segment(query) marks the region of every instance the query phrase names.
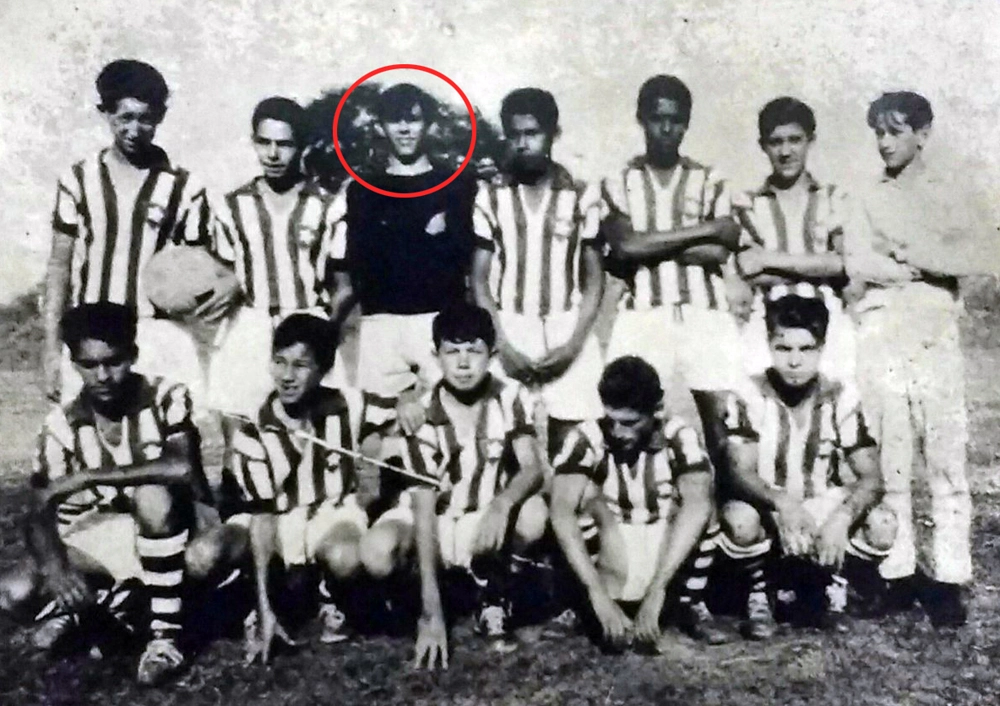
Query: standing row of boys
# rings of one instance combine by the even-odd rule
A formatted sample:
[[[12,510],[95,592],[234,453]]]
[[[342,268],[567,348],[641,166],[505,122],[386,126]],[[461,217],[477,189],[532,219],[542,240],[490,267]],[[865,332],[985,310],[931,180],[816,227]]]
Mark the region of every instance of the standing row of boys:
[[[420,577],[416,662],[447,666],[448,649],[438,569],[457,566],[473,576],[481,598],[476,628],[498,649],[511,649],[511,566],[539,558],[554,535],[578,617],[611,646],[656,645],[668,598],[681,625],[712,644],[727,639],[706,605],[706,589],[717,550],[746,581],[744,634],[758,640],[773,634],[777,608],[833,623],[844,612],[849,578],[860,611],[919,600],[936,626],[965,622],[961,586],[971,581],[969,488],[965,472],[966,417],[957,321],[961,308],[957,277],[991,271],[994,246],[920,155],[933,121],[930,104],[916,93],[885,93],[868,111],[886,171],[867,188],[864,208],[805,168],[817,127],[810,107],[790,97],[773,100],[759,112],[760,144],[773,169],[760,190],[734,195],[714,170],[679,154],[693,106],[687,86],[672,76],[654,76],[639,91],[636,114],[647,150],[597,186],[586,188],[550,157],[560,127],[556,101],[541,88],[517,89],[503,99],[501,121],[508,150],[500,177],[487,183],[465,177],[421,198],[388,198],[353,180],[331,195],[302,176],[303,109],[289,99],[267,98],[254,111],[251,130],[263,174],[227,195],[221,209],[152,142],[166,108],[167,87],[158,71],[138,61],[116,61],[105,68],[96,84],[115,142],[95,159],[81,162],[59,184],[46,292],[46,386],[56,406],[41,433],[28,535],[31,560],[0,582],[0,609],[52,598],[36,641],[49,647],[80,622],[81,609],[137,577],[150,595],[149,639],[138,666],[139,681],[155,684],[182,667],[182,589],[199,581],[210,587],[252,563],[258,600],[250,622],[252,652],[267,661],[276,638],[289,641],[269,593],[271,567],[320,566],[324,641],[344,639],[344,606],[363,579],[368,594],[389,598],[413,571]],[[191,336],[147,294],[146,266],[155,254],[183,245],[205,249],[233,270],[238,287],[217,287],[200,299],[186,320],[223,320],[205,385]],[[375,113],[390,157],[367,181],[397,194],[430,189],[452,175],[427,154],[424,137],[437,110],[430,96],[403,83],[381,92]],[[218,504],[204,481],[192,400],[225,413],[227,452]],[[692,392],[706,441],[664,406],[664,389],[677,373]],[[607,272],[627,284],[604,351],[595,333]],[[796,584],[776,593],[768,570],[779,555]],[[356,343],[335,345],[355,304],[361,313]]]

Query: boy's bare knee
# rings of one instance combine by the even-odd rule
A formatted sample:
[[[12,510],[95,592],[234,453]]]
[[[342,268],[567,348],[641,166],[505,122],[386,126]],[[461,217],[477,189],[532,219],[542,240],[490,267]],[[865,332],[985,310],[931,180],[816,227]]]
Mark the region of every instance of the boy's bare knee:
[[[388,577],[396,570],[397,558],[400,552],[397,535],[390,526],[380,526],[371,529],[363,536],[358,546],[358,552],[361,564],[369,575],[376,579],[384,579]]]
[[[352,577],[357,571],[360,565],[360,549],[358,540],[335,540],[325,544],[317,558],[322,564],[335,578],[344,579]]]
[[[532,495],[520,506],[515,525],[515,534],[518,542],[523,545],[531,545],[541,540],[547,528],[549,517],[548,509],[544,500],[538,495]]]
[[[765,540],[765,534],[760,515],[754,507],[742,501],[729,501],[723,508],[721,514],[721,523],[724,534],[737,546],[751,546]]]
[[[886,505],[882,504],[875,507],[867,515],[862,530],[865,541],[873,548],[880,551],[889,551],[894,544],[898,530],[898,520],[894,511]]]
[[[145,485],[135,488],[133,499],[133,503],[135,518],[142,532],[155,535],[161,535],[174,532],[180,529],[178,506],[175,496],[166,486]]]

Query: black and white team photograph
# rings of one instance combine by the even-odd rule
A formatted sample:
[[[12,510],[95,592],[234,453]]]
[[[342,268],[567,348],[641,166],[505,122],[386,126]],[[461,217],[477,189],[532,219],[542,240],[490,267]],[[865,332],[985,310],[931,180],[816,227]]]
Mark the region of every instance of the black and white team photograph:
[[[0,337],[0,705],[422,704],[967,706],[1000,703],[1000,42],[1000,6],[974,0],[763,2],[755,0],[445,2],[441,0],[32,3],[12,0],[0,6],[0,194]]]

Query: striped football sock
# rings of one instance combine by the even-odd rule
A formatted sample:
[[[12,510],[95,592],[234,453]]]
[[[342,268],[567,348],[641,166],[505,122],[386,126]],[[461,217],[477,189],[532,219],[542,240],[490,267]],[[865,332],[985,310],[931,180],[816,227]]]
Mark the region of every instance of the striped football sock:
[[[678,596],[678,603],[694,605],[704,601],[705,591],[707,586],[709,573],[714,562],[720,531],[717,525],[707,530],[690,556],[682,574],[684,582]]]
[[[143,572],[142,579],[150,594],[151,631],[155,636],[176,637],[181,628],[181,618],[182,604],[181,591],[184,577],[185,561],[185,550],[189,535],[188,530],[166,537],[139,536],[137,540],[137,548]]]

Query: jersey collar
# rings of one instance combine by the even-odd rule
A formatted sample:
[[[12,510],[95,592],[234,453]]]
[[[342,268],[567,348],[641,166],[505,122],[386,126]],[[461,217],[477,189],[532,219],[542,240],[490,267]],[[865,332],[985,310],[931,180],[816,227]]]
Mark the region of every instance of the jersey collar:
[[[772,177],[768,176],[761,187],[755,194],[759,196],[764,196],[773,197],[777,196],[777,191],[773,185]],[[814,178],[810,172],[806,171],[802,176],[806,181],[807,190],[810,192],[818,191],[822,188],[819,182]]]
[[[340,414],[346,409],[347,403],[341,392],[334,389],[321,386],[317,391],[316,398],[308,418],[316,428],[322,419]],[[272,390],[259,410],[257,422],[260,429],[268,431],[284,431],[286,427],[274,410],[274,405],[279,404],[277,392]]]

